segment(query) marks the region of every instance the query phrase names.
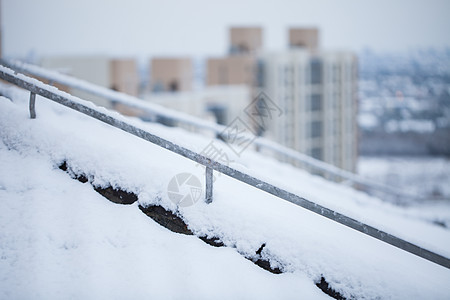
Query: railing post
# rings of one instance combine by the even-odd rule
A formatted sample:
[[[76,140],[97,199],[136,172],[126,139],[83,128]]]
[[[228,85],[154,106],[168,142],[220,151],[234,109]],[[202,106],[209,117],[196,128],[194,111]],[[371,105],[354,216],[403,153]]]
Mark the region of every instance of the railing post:
[[[206,166],[206,174],[205,172],[206,180],[206,193],[205,200],[208,204],[212,202],[213,198],[213,169],[210,167]]]
[[[30,117],[31,119],[35,119],[36,117],[35,106],[35,102],[36,94],[32,92],[30,92],[30,98],[29,105]]]

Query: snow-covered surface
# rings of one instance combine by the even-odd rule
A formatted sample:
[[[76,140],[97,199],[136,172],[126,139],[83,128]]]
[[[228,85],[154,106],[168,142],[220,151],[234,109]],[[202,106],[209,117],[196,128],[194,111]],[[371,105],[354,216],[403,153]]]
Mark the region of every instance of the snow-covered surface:
[[[1,201],[0,220],[0,299],[251,299],[276,299],[280,293],[291,299],[302,293],[307,298],[327,299],[303,273],[275,276],[257,267],[230,248],[212,248],[194,237],[175,234],[158,225],[139,211],[137,205],[119,206],[106,201],[88,185],[73,180],[55,167],[48,157],[35,153],[9,150],[0,142],[0,197]]]
[[[0,227],[0,290],[6,298],[191,298],[196,299],[223,298],[312,299],[325,297],[313,284],[323,275],[332,287],[347,297],[374,299],[448,299],[450,295],[450,270],[395,248],[222,175],[214,183],[214,202],[208,205],[201,201],[190,207],[179,208],[167,198],[167,184],[174,175],[188,171],[203,180],[203,169],[187,159],[37,96],[37,119],[29,120],[27,105],[28,93],[1,86],[0,91],[15,101],[0,97]],[[225,144],[215,141],[231,158],[231,166],[248,172],[308,199],[357,219],[441,254],[450,257],[450,231],[433,224],[419,212],[412,213],[341,185],[331,183],[248,150],[239,157],[234,156]],[[95,193],[90,185],[78,183],[56,167],[65,159],[74,171],[87,174],[93,184],[102,186],[113,185],[138,194],[140,204],[159,204],[180,214],[195,233],[218,237],[229,247],[213,248],[194,238],[172,233],[156,224],[137,209],[136,205],[128,206],[113,205]],[[132,121],[162,137],[200,152],[212,141],[183,130]],[[288,273],[275,275],[260,269],[238,254],[253,257],[264,242],[262,256]]]
[[[108,89],[77,78],[18,61],[10,61],[12,68],[16,68],[46,79],[99,96],[107,98],[119,103],[142,110],[151,115],[156,115],[175,120],[181,125],[199,131],[210,131],[208,135],[213,136],[219,134],[226,130],[226,126],[221,125],[177,111],[162,107],[153,103],[146,102],[131,96]],[[278,155],[288,157],[314,169],[340,178],[387,193],[397,195],[401,195],[406,198],[415,196],[403,191],[398,190],[391,185],[383,185],[321,161],[307,155],[273,142],[265,138],[259,137],[255,139],[253,134],[242,134],[242,138],[249,139],[253,139],[253,143],[261,148],[274,152]],[[52,88],[52,92],[69,98],[78,103],[77,98]],[[20,74],[19,78],[42,87],[43,84],[33,79],[30,79]],[[13,75],[14,71],[3,66],[0,66],[0,70]]]

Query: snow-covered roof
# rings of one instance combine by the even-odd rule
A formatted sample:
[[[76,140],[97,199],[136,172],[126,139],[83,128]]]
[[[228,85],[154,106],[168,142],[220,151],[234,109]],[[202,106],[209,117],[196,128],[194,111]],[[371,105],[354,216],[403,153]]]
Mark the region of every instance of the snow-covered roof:
[[[325,296],[314,284],[322,277],[337,291],[346,297],[407,299],[412,298],[449,298],[450,270],[400,250],[238,182],[224,175],[216,174],[213,203],[209,204],[199,201],[189,207],[177,207],[169,198],[167,192],[168,184],[175,175],[187,172],[203,179],[205,169],[190,161],[130,135],[39,97],[35,100],[39,116],[34,121],[28,118],[28,93],[1,85],[0,92],[9,98],[0,97],[0,206],[0,265],[0,290],[6,298],[97,298],[129,296],[136,298],[268,298],[321,298]],[[260,155],[248,149],[238,158],[222,144],[231,159],[230,164],[322,205],[408,240],[444,256],[450,257],[450,231],[434,224],[429,216],[413,210],[402,209],[344,186],[336,184]],[[216,236],[228,247],[212,248],[193,236],[184,236],[167,231],[140,212],[135,203],[129,207],[111,204],[96,193],[89,184],[81,184],[57,168],[65,160],[74,172],[87,175],[92,185],[119,187],[138,195],[140,205],[160,205],[179,214],[197,236]],[[212,140],[183,130],[133,120],[147,130],[200,153]],[[284,274],[276,275],[259,268],[243,258],[254,256],[264,243],[261,256],[283,270]],[[448,218],[448,212],[440,212],[443,218]]]

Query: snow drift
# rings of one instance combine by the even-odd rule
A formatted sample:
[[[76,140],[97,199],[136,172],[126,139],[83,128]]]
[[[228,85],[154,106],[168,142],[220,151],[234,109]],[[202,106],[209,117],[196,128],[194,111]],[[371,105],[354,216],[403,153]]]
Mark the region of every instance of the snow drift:
[[[28,92],[2,86],[0,90],[5,97],[0,98],[0,227],[0,288],[5,298],[171,298],[196,299],[223,298],[320,298],[327,297],[314,284],[324,276],[332,288],[347,298],[389,298],[396,299],[423,298],[444,299],[450,297],[450,270],[446,269],[326,219],[220,174],[216,174],[213,203],[208,205],[201,200],[189,207],[177,207],[167,196],[167,185],[176,174],[188,172],[203,180],[204,169],[191,161],[37,96],[37,119],[29,120],[27,106]],[[232,159],[232,165],[313,201],[446,256],[450,256],[450,232],[417,213],[395,207],[344,186],[331,183],[248,150],[238,158],[222,143],[223,148]],[[172,233],[158,225],[139,211],[136,204],[125,206],[109,203],[92,189],[91,185],[103,187],[112,186],[137,194],[139,205],[159,205],[180,215],[196,235],[217,237],[228,247],[212,248],[195,237]],[[147,130],[198,152],[202,151],[212,140],[183,130],[133,121]],[[241,256],[252,257],[259,255],[284,272],[278,276],[264,271]],[[57,167],[66,161],[74,172],[86,175],[90,184],[84,184],[73,180]]]

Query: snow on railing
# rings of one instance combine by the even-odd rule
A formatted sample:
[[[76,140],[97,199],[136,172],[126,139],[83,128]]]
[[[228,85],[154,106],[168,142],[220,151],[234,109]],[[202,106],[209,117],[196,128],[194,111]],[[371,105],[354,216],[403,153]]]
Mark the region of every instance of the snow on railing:
[[[123,117],[114,114],[103,108],[98,108],[92,103],[70,95],[37,80],[18,73],[4,66],[0,66],[0,78],[15,85],[30,91],[30,118],[36,117],[35,106],[35,95],[37,94],[48,99],[94,118],[159,146],[201,164],[206,167],[206,193],[205,202],[210,203],[213,199],[213,169],[235,179],[306,209],[348,227],[394,246],[403,250],[450,269],[450,259],[380,230],[320,205],[245,173],[171,142],[133,125]]]
[[[226,126],[221,125],[203,120],[184,113],[165,108],[155,104],[147,102],[132,96],[90,83],[80,79],[36,66],[17,61],[9,61],[1,60],[1,63],[9,68],[56,83],[101,97],[113,103],[119,103],[129,107],[138,109],[156,117],[162,117],[166,120],[200,130],[208,130],[219,136],[226,130]],[[312,157],[276,143],[262,137],[255,138],[244,133],[243,138],[252,140],[257,149],[265,149],[285,158],[292,160],[319,174],[323,174],[326,179],[343,180],[351,184],[356,188],[360,189],[372,194],[382,194],[391,198],[389,200],[421,200],[418,196],[371,180],[316,159]]]

